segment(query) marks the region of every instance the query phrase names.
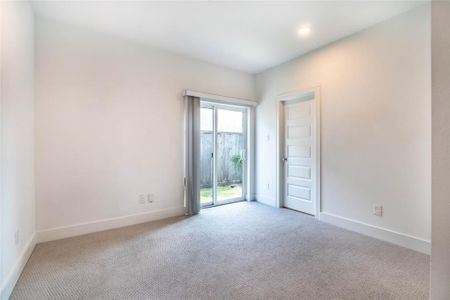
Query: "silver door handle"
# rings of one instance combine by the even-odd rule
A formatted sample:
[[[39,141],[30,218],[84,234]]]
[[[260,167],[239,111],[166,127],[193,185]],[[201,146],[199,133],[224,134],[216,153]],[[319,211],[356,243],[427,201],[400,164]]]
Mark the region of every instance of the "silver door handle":
[[[246,161],[246,150],[244,149],[243,148],[240,152],[240,153],[242,160],[242,161]]]
[[[284,157],[282,160],[286,162],[287,160],[288,162],[288,158]]]

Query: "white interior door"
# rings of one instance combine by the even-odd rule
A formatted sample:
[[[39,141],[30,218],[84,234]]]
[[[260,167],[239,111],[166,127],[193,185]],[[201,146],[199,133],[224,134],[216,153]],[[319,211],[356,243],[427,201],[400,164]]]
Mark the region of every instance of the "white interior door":
[[[296,210],[309,214],[315,215],[316,209],[317,183],[315,179],[317,170],[316,161],[316,149],[317,145],[316,136],[316,126],[315,99],[304,101],[296,101],[286,102],[284,106],[284,134],[285,138],[284,143],[284,197],[284,206]]]

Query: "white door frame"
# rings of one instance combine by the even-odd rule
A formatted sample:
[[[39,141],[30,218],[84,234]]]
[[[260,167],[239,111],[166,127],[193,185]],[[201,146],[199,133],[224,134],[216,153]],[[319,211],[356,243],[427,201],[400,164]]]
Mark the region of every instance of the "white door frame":
[[[253,176],[253,169],[251,164],[253,161],[253,136],[250,131],[253,127],[253,120],[252,107],[239,105],[240,104],[226,104],[212,100],[201,98],[201,108],[208,108],[213,110],[213,150],[214,152],[212,172],[213,170],[213,196],[213,203],[210,205],[206,205],[201,208],[205,208],[217,206],[240,201],[252,201],[251,196],[253,185],[251,179]],[[242,182],[242,197],[223,200],[219,202],[217,199],[217,182],[216,178],[217,152],[217,145],[216,141],[217,135],[217,109],[223,109],[242,112],[243,114],[243,135],[245,143],[245,147],[244,159],[242,169],[243,173]]]
[[[283,207],[284,191],[284,165],[283,158],[285,157],[284,140],[284,104],[291,101],[297,101],[302,98],[309,99],[309,98],[313,99],[315,109],[316,137],[315,135],[316,145],[316,159],[314,163],[316,164],[316,175],[314,179],[316,182],[316,187],[315,208],[316,206],[315,218],[320,219],[321,205],[321,156],[320,144],[321,138],[320,118],[321,112],[321,105],[320,86],[318,86],[310,89],[285,93],[278,95],[276,101],[277,121],[276,142],[277,140],[276,169],[276,204],[279,208]]]

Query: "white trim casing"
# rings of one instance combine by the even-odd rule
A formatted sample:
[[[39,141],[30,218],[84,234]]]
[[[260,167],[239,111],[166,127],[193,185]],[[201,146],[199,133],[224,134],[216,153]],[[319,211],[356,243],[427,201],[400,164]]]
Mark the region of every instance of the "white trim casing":
[[[185,208],[181,206],[172,208],[157,210],[135,214],[119,217],[111,218],[65,226],[53,228],[37,231],[37,243],[61,239],[76,236],[123,227],[153,221],[159,220],[172,217],[181,216],[185,215]]]
[[[246,201],[255,201],[255,159],[256,155],[255,150],[255,132],[256,120],[255,116],[256,110],[254,107],[248,107],[247,130],[248,134],[247,143],[247,165],[246,163],[247,169],[247,190]]]
[[[256,100],[231,97],[225,96],[206,93],[200,92],[195,91],[186,89],[183,94],[183,96],[189,96],[198,97],[205,100],[208,99],[212,100],[217,103],[232,104],[248,106],[253,107],[253,106],[257,106],[257,104]]]
[[[321,212],[321,221],[346,229],[352,231],[394,244],[420,252],[429,255],[431,252],[431,245],[430,241],[406,234],[385,228],[369,224],[352,219],[325,212]]]
[[[7,300],[10,296],[24,268],[34,249],[37,242],[36,235],[37,234],[33,234],[27,243],[18,257],[14,265],[9,273],[5,276],[4,280],[1,284],[0,289],[0,300]]]
[[[314,99],[315,111],[316,133],[315,131],[316,153],[316,174],[315,178],[316,182],[316,205],[315,218],[320,220],[321,204],[321,127],[321,102],[320,85],[309,89],[298,91],[293,91],[278,95],[276,99],[277,124],[276,135],[277,133],[276,141],[277,145],[276,154],[276,206],[279,208],[283,206],[284,190],[282,186],[284,181],[284,172],[280,169],[284,167],[281,162],[283,157],[284,149],[284,128],[282,122],[284,122],[283,109],[283,103],[289,101],[306,98],[307,99],[311,98]]]

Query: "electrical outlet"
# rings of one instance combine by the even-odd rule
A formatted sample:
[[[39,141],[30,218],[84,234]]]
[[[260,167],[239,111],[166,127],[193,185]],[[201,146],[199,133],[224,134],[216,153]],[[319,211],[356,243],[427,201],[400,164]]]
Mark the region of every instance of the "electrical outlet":
[[[378,204],[374,204],[373,207],[373,213],[374,215],[379,216],[381,217],[383,214],[383,206]]]
[[[147,194],[147,203],[153,203],[154,201],[154,197],[156,196],[152,193],[148,193],[150,194]]]
[[[140,204],[144,204],[146,203],[146,199],[145,194],[140,194],[138,198],[139,205]]]
[[[19,230],[17,230],[16,232],[15,230],[14,237],[15,245],[18,245],[20,241],[20,239]]]

